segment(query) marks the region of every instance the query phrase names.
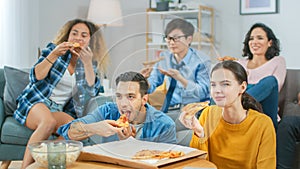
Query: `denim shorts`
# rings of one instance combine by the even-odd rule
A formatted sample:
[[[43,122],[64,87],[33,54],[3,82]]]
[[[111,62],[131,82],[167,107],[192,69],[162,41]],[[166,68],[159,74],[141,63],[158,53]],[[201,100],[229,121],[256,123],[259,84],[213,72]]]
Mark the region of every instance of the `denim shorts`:
[[[61,104],[58,104],[55,102],[49,99],[45,99],[45,102],[44,102],[46,106],[50,109],[51,112],[63,112],[63,107],[65,107]]]

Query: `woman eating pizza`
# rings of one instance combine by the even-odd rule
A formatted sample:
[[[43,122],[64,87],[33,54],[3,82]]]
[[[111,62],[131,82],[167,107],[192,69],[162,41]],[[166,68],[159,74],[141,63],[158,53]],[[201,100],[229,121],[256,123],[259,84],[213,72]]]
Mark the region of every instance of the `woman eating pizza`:
[[[244,68],[240,64],[235,61],[226,61],[218,63],[212,70],[211,75],[211,95],[216,105],[206,107],[200,116],[198,121],[194,115],[192,118],[186,118],[190,110],[183,111],[180,116],[180,120],[184,126],[195,131],[189,146],[200,149],[208,152],[207,159],[217,165],[218,169],[257,169],[276,168],[276,136],[272,121],[267,115],[261,113],[262,109],[260,104],[252,97],[245,92],[247,88],[247,74]]]

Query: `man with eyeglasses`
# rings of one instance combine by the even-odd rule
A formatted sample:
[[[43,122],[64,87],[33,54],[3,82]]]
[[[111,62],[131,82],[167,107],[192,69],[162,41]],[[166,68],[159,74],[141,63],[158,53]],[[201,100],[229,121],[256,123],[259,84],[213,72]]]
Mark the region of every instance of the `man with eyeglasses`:
[[[210,99],[209,89],[210,85],[209,75],[211,62],[209,57],[205,54],[191,47],[192,39],[193,41],[194,26],[190,23],[183,19],[174,19],[168,23],[165,32],[165,41],[167,42],[168,50],[169,51],[161,52],[160,56],[164,58],[158,62],[151,68],[144,68],[141,72],[147,79],[150,86],[148,92],[151,93],[166,80],[167,88],[170,91],[171,86],[174,86],[174,81],[176,81],[173,93],[168,96],[168,91],[162,110],[163,112],[168,113],[175,111],[179,114],[181,107],[189,103],[209,101]],[[166,104],[167,101],[170,102]]]

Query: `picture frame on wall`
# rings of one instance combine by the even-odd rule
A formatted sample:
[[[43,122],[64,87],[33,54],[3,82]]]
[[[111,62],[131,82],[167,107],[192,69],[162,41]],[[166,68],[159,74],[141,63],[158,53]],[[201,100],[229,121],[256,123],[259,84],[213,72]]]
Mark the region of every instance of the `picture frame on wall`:
[[[156,0],[149,0],[149,9],[150,9],[154,10],[156,7]]]
[[[154,10],[157,8],[157,2],[160,0],[149,0],[149,9]],[[173,5],[178,4],[182,3],[181,2],[181,0],[173,0],[169,2],[169,5],[171,9],[175,8],[177,7]]]
[[[240,14],[243,15],[261,14],[271,14],[278,13],[278,0],[240,0]]]

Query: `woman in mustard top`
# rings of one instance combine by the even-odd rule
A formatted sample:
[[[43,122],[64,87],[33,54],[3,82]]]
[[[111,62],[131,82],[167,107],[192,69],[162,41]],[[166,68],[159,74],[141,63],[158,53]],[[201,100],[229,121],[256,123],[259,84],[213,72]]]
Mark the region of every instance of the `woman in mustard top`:
[[[217,165],[218,169],[276,169],[276,141],[275,130],[273,126],[272,121],[267,115],[260,113],[262,109],[260,104],[253,98],[245,92],[247,87],[247,74],[243,67],[238,63],[234,61],[226,61],[218,63],[212,70],[211,75],[211,95],[217,105],[207,107],[202,113],[198,121],[195,117],[187,119],[186,112],[182,112],[180,116],[180,121],[188,128],[194,131],[190,145],[192,147],[207,151],[208,153],[207,159]]]

